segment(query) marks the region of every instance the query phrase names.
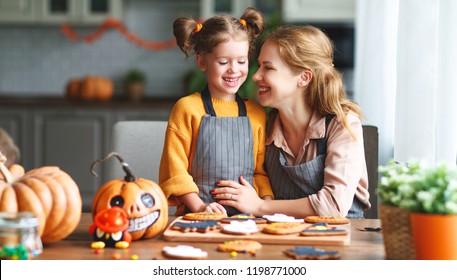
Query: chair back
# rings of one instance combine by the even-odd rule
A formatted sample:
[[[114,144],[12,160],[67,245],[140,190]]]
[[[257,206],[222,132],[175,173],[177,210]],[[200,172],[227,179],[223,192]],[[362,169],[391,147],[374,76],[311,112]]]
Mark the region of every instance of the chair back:
[[[138,177],[149,179],[158,183],[158,178],[160,162],[162,153],[167,125],[167,121],[119,121],[113,126],[112,137],[112,150],[118,153],[127,162],[134,173]],[[124,177],[124,172],[117,161],[111,160],[108,166],[108,179],[110,180]]]
[[[378,218],[378,198],[377,194],[378,176],[378,149],[379,145],[378,140],[379,137],[378,132],[378,128],[375,126],[367,125],[363,125],[363,131],[364,145],[366,165],[367,165],[368,179],[371,208],[364,213],[365,218],[371,218],[373,219]]]

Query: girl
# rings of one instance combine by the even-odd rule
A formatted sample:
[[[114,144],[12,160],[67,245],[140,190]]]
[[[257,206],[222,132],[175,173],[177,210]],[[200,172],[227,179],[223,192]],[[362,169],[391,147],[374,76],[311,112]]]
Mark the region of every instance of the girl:
[[[233,206],[244,212],[259,216],[267,214],[281,213],[297,217],[304,217],[312,215],[329,216],[345,216],[349,218],[363,218],[363,210],[370,207],[368,188],[368,179],[364,153],[363,136],[361,121],[362,114],[358,105],[348,99],[344,89],[341,75],[333,66],[333,45],[329,38],[320,30],[311,26],[290,26],[279,28],[267,37],[261,49],[259,60],[260,67],[253,77],[259,87],[259,104],[273,108],[269,113],[267,122],[267,144],[265,162],[267,171],[276,201],[266,201],[259,199],[248,190],[249,183],[241,177],[241,184],[231,181],[222,181],[217,185],[226,187],[213,190],[214,197],[223,205]]]
[[[266,116],[262,107],[251,101],[245,101],[236,93],[248,76],[248,56],[252,53],[255,40],[264,30],[265,22],[262,14],[252,8],[248,8],[240,19],[229,16],[214,16],[201,24],[190,18],[177,18],[172,26],[178,45],[187,57],[195,53],[197,66],[207,76],[207,86],[199,93],[194,93],[180,99],[173,108],[169,119],[159,173],[159,184],[167,197],[170,205],[178,205],[177,215],[189,212],[214,212],[232,215],[240,212],[230,207],[225,208],[214,201],[210,192],[215,186],[217,180],[235,180],[243,174],[261,198],[272,198],[272,193],[269,181],[263,166],[265,149],[265,128]]]

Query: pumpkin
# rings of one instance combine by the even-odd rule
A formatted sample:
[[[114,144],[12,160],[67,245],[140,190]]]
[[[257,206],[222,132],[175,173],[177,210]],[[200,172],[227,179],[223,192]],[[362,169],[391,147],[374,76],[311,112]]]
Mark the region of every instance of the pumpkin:
[[[131,235],[133,240],[152,238],[163,231],[166,227],[168,223],[168,205],[164,194],[160,187],[154,182],[150,180],[142,178],[136,178],[132,171],[127,164],[119,154],[112,152],[105,157],[92,163],[91,168],[92,175],[98,176],[94,169],[95,165],[114,156],[119,160],[126,175],[122,178],[112,180],[104,184],[96,193],[92,202],[92,214],[93,220],[97,213],[106,209],[113,207],[121,207],[126,211],[129,219],[129,226],[127,230]]]
[[[114,89],[113,84],[111,80],[105,77],[88,75],[80,79],[72,79],[67,83],[66,92],[66,96],[71,99],[87,101],[107,101],[111,99],[113,95]]]
[[[36,216],[39,222],[38,231],[43,243],[51,243],[63,239],[73,232],[79,223],[81,217],[82,207],[82,200],[79,192],[79,188],[70,176],[58,167],[54,166],[45,166],[28,171],[24,174],[23,168],[18,165],[12,165],[9,171],[4,164],[5,159],[0,152],[0,172],[2,175],[0,178],[0,212],[31,212]]]

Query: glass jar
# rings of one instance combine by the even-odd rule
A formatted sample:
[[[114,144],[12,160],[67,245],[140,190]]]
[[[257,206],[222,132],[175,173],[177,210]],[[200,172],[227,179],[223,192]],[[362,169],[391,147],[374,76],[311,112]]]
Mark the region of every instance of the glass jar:
[[[1,259],[32,259],[42,253],[43,247],[38,231],[39,221],[33,213],[27,212],[0,212],[0,253]]]

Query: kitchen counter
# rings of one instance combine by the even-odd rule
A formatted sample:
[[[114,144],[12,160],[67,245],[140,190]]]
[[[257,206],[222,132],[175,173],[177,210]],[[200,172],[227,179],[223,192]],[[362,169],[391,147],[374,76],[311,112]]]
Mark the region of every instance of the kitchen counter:
[[[127,108],[125,109],[134,108],[152,108],[171,109],[177,99],[151,98],[146,98],[139,102],[130,101],[123,98],[113,98],[112,100],[104,102],[96,101],[76,101],[61,97],[23,97],[1,96],[0,99],[0,107],[13,106],[24,106],[30,108],[37,108],[48,107],[59,108],[63,107],[80,108]]]

